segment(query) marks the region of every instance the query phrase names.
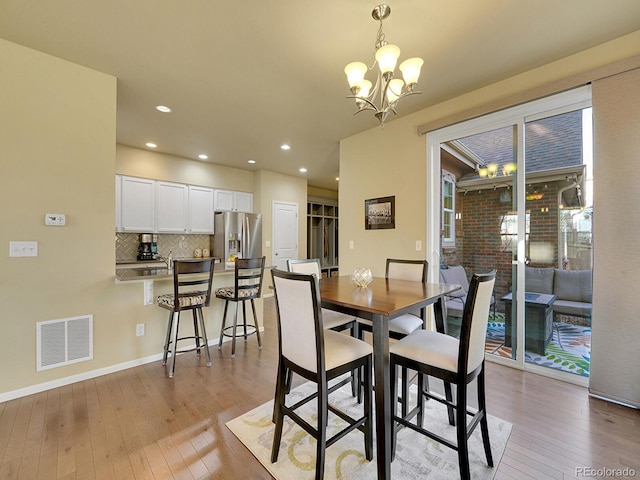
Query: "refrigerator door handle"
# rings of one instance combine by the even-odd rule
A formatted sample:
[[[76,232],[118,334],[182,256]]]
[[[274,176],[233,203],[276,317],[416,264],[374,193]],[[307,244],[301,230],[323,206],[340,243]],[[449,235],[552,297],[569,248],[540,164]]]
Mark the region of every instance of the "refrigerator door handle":
[[[242,230],[242,253],[243,258],[249,258],[249,237],[250,239],[249,230],[249,220],[247,216],[244,216],[244,220]]]

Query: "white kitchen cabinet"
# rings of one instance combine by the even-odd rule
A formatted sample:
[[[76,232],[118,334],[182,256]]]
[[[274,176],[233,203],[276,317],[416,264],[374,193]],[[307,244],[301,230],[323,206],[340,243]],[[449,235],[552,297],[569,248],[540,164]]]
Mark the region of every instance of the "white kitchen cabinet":
[[[189,233],[210,234],[214,234],[214,190],[210,188],[189,185]]]
[[[253,193],[216,189],[214,193],[214,205],[215,211],[237,211],[251,213],[253,212]]]
[[[188,185],[158,181],[156,183],[157,187],[157,231],[161,233],[186,233],[188,226]]]
[[[118,212],[115,217],[120,219],[120,231],[127,232],[156,232],[156,182],[152,180],[140,178],[121,176],[119,186],[120,194],[116,200]],[[115,190],[118,191],[118,184]]]

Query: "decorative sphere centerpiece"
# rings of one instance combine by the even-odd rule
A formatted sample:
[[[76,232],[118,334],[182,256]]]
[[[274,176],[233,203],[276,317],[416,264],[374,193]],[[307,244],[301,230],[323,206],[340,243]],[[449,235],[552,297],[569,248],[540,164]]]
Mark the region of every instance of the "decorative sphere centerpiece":
[[[359,268],[353,271],[352,280],[358,287],[363,288],[367,287],[370,282],[371,284],[372,278],[372,274],[370,268]]]

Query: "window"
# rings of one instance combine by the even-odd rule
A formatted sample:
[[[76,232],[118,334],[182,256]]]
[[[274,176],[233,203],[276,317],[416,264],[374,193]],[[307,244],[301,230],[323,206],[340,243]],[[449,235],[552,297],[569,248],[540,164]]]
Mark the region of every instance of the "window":
[[[443,170],[442,185],[442,231],[443,239],[442,237],[443,246],[455,246],[455,177],[451,174]]]

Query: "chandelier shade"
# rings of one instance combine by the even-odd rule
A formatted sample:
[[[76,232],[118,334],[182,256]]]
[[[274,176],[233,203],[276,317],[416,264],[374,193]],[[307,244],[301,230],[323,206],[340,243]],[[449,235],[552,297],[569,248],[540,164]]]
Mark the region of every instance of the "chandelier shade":
[[[379,120],[381,128],[390,112],[396,113],[396,104],[405,96],[421,93],[415,90],[424,61],[419,57],[410,58],[402,62],[399,67],[404,79],[394,78],[396,66],[401,52],[399,46],[387,43],[383,30],[383,22],[390,14],[391,10],[388,5],[382,4],[374,8],[371,16],[380,23],[375,45],[375,51],[373,64],[369,66],[362,62],[351,62],[344,69],[348,82],[351,94],[348,98],[354,98],[358,109],[355,113],[371,109]],[[364,77],[368,71],[374,69],[376,62],[378,66],[377,76],[375,85]]]

